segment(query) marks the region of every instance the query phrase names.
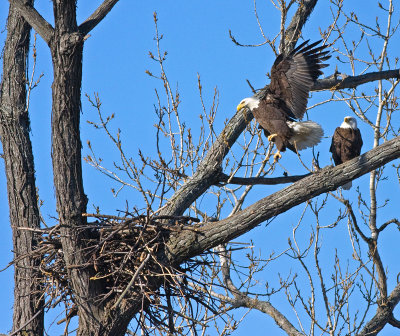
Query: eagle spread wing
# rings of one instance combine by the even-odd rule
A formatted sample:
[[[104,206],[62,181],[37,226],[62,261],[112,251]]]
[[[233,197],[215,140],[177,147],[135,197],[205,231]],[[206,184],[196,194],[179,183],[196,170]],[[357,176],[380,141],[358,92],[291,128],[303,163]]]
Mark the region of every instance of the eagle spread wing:
[[[309,39],[297,47],[287,55],[280,54],[275,61],[271,70],[271,82],[269,86],[269,90],[270,94],[280,100],[286,107],[285,112],[289,118],[302,119],[307,107],[308,94],[317,78],[322,74],[321,69],[329,65],[321,63],[330,58],[327,51],[323,51],[327,45],[316,47],[321,41],[307,45]]]
[[[308,41],[305,41],[287,55],[282,54],[278,56],[273,65],[271,71],[271,81],[262,95],[244,99],[237,107],[238,111],[246,105],[250,108],[256,120],[264,130],[269,140],[274,142],[278,150],[274,157],[274,161],[277,161],[281,156],[280,152],[286,151],[286,147],[295,152],[311,147],[319,143],[323,135],[323,130],[321,126],[315,122],[309,121],[302,122],[295,119],[302,119],[306,109],[309,92],[320,74],[322,74],[321,69],[328,65],[321,63],[330,58],[327,51],[323,51],[327,46],[316,47],[321,41],[316,42],[307,46]]]

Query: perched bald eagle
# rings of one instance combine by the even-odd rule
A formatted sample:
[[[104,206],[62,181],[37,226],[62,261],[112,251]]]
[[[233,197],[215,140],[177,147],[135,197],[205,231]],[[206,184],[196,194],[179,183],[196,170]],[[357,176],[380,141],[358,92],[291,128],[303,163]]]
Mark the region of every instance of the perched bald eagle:
[[[333,136],[331,145],[330,149],[335,165],[339,165],[360,155],[361,150],[363,143],[360,131],[357,126],[357,122],[355,118],[346,115],[343,122],[340,126],[336,128]],[[352,187],[352,182],[351,181],[342,186],[343,189],[348,190]]]
[[[320,125],[311,121],[299,122],[295,119],[302,119],[307,107],[308,95],[315,81],[322,73],[321,69],[328,65],[321,63],[330,58],[328,51],[324,51],[327,45],[316,47],[321,41],[308,45],[306,40],[287,55],[281,54],[276,58],[271,70],[271,82],[265,89],[265,94],[261,97],[254,96],[241,101],[237,107],[237,111],[246,106],[251,110],[256,120],[264,130],[269,141],[273,141],[276,145],[278,150],[274,157],[274,161],[277,161],[281,156],[280,152],[284,151],[288,148],[295,152],[315,145],[319,143],[323,134],[323,130]]]

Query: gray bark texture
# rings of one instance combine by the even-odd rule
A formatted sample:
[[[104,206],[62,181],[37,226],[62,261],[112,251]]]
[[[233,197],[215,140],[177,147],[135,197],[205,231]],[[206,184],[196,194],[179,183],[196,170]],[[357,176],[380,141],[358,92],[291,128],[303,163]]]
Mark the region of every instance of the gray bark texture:
[[[3,79],[1,84],[0,101],[0,134],[3,148],[9,205],[10,221],[12,228],[14,259],[16,260],[14,278],[15,283],[14,290],[13,331],[23,330],[25,335],[43,335],[43,299],[40,284],[40,273],[37,269],[41,260],[24,257],[37,247],[37,240],[34,233],[28,229],[36,229],[40,227],[40,220],[37,202],[34,169],[34,163],[30,138],[30,122],[28,112],[26,108],[27,60],[29,49],[31,27],[19,14],[14,8],[10,7],[7,25],[7,36],[4,49],[3,68]]]

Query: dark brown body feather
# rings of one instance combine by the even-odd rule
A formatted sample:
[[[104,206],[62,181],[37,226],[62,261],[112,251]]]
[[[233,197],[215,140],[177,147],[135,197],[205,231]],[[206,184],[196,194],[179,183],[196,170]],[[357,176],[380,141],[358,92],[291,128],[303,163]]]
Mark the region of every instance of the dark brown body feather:
[[[268,136],[272,134],[277,134],[279,135],[272,140],[275,142],[276,146],[279,151],[284,151],[288,148],[295,152],[295,148],[289,142],[289,140],[293,134],[293,131],[288,126],[286,122],[287,118],[280,107],[275,105],[274,103],[268,103],[264,100],[261,100],[259,104],[258,108],[254,108],[252,112],[255,118],[260,125],[264,130],[265,135]]]
[[[266,134],[278,134],[273,140],[279,151],[283,151],[287,148],[295,151],[294,146],[288,142],[293,132],[288,126],[286,122],[302,118],[306,110],[309,91],[318,77],[322,73],[321,69],[328,65],[321,63],[330,57],[327,51],[323,51],[326,46],[315,47],[320,41],[307,46],[307,41],[300,45],[287,55],[282,54],[278,56],[273,65],[271,71],[271,80],[270,84],[266,89],[266,94],[261,99],[258,108],[253,109],[253,113],[256,120],[261,126],[265,130]]]
[[[360,131],[357,129],[355,130],[351,128],[342,128],[338,127],[335,131],[332,140],[330,151],[332,153],[332,157],[335,163],[335,165],[339,165],[360,155],[361,150],[363,143]]]

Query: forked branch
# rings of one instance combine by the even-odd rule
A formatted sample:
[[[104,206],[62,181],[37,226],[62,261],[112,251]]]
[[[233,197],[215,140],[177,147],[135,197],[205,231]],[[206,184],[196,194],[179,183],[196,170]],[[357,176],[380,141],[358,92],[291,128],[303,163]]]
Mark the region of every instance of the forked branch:
[[[44,40],[48,44],[49,44],[54,33],[54,29],[41,15],[32,5],[26,3],[22,0],[10,0],[10,5],[15,7],[24,18],[33,28]]]

